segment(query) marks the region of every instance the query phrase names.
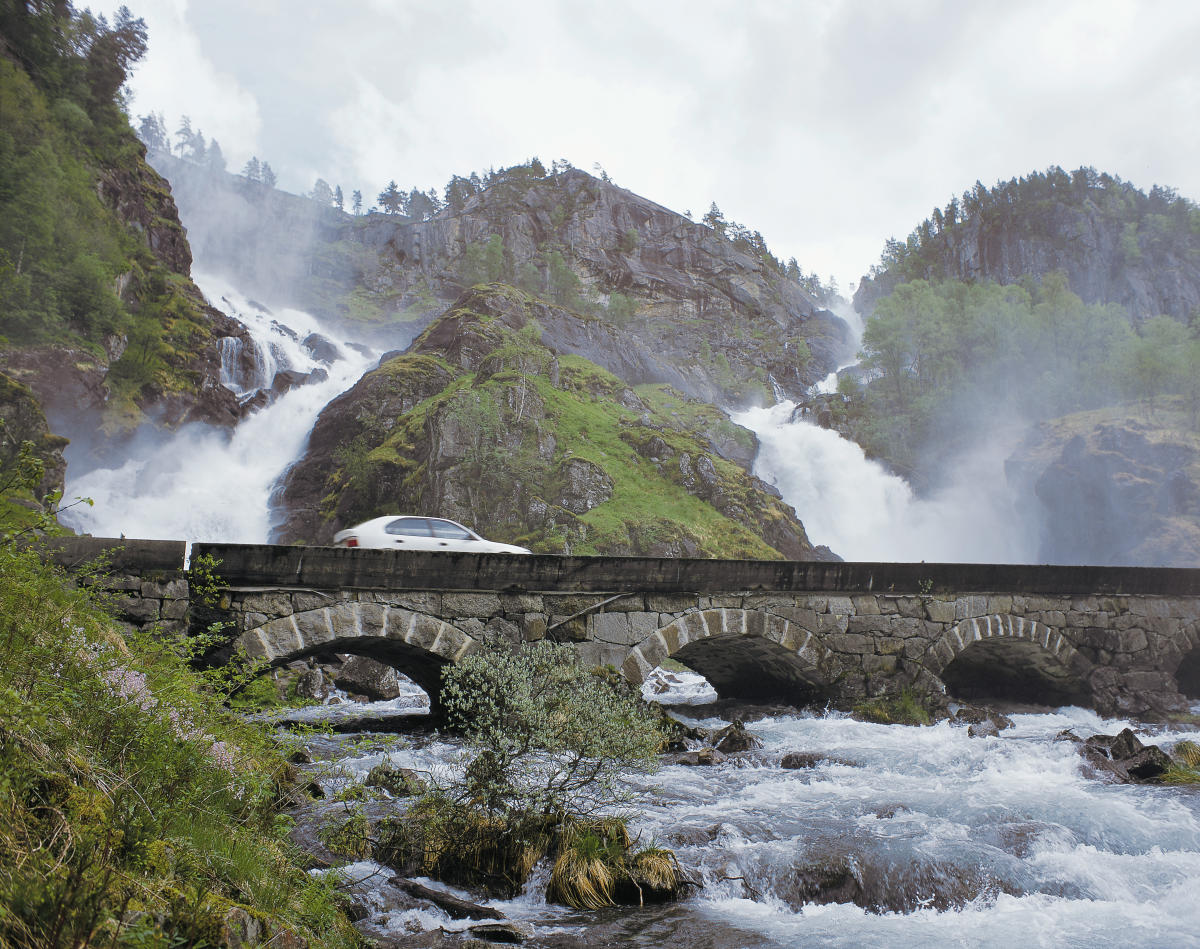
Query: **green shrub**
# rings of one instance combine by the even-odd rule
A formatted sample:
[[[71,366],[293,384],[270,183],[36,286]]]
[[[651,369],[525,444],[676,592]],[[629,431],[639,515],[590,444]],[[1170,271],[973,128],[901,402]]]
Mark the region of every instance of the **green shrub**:
[[[375,859],[407,872],[416,871],[454,883],[479,886],[498,895],[515,895],[538,860],[552,852],[558,855],[555,892],[575,906],[605,905],[617,876],[624,877],[629,838],[615,812],[636,800],[621,775],[653,769],[663,737],[654,716],[641,707],[629,688],[611,676],[593,674],[583,667],[571,647],[545,641],[516,647],[497,645],[485,647],[446,670],[443,700],[449,726],[462,735],[465,745],[462,775],[419,797],[402,820],[387,821],[379,830]],[[608,856],[596,866],[591,839],[599,840]]]
[[[853,706],[851,713],[855,718],[863,721],[884,724],[927,725],[931,723],[932,718],[924,696],[912,688],[906,687],[897,695],[887,695],[861,701]]]

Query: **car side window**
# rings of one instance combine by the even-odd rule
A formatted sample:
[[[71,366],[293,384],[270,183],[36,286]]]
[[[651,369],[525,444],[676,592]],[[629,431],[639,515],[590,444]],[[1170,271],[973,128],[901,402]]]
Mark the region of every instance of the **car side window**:
[[[456,524],[448,521],[436,519],[431,519],[433,532],[433,536],[446,539],[463,540],[468,540],[473,539],[473,535],[468,531]]]
[[[422,536],[427,537],[431,535],[428,519],[416,517],[397,518],[385,525],[385,532],[389,534],[395,534],[411,536]]]

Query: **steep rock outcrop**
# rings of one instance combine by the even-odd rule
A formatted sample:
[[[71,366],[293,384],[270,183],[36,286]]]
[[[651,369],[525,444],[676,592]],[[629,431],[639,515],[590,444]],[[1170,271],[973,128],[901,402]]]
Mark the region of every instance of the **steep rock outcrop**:
[[[575,311],[592,312],[596,318],[569,325],[576,337],[561,344],[632,382],[666,382],[692,397],[738,406],[799,395],[830,371],[851,347],[846,325],[762,254],[646,199],[574,168],[545,176],[514,172],[467,199],[458,211],[444,210],[425,221],[378,212],[355,217],[232,175],[215,175],[156,152],[152,160],[173,180],[188,228],[210,265],[234,276],[245,289],[297,304],[325,318],[353,321],[356,331],[372,330],[381,346],[403,346],[477,280],[505,280]],[[477,269],[470,254],[498,239],[496,259]],[[626,310],[613,308],[613,294],[621,294]],[[612,348],[618,334],[624,345]]]
[[[1165,407],[1151,422],[1131,413],[1104,410],[1059,418],[1036,426],[1006,465],[1007,478],[1018,487],[1026,505],[1033,505],[1042,528],[1039,558],[1042,562],[1187,567],[1200,567],[1200,437]]]
[[[1115,303],[1125,306],[1136,321],[1162,314],[1186,321],[1200,306],[1200,239],[1194,221],[1200,219],[1196,206],[1157,186],[1148,195],[1124,181],[1083,168],[1069,174],[1053,168],[1044,175],[1036,174],[964,195],[958,221],[939,217],[918,227],[907,246],[897,245],[890,265],[862,279],[853,300],[857,310],[864,315],[873,311],[876,301],[890,294],[898,283],[914,279],[955,279],[969,282],[989,280],[1006,285],[1060,270],[1067,275],[1070,289],[1088,303]]]
[[[29,389],[0,372],[0,507],[7,500],[37,506],[47,494],[63,489],[66,466],[62,451],[68,440],[51,433],[42,409]],[[21,480],[18,462],[25,444],[31,448],[33,457],[41,469],[41,477],[28,484]]]
[[[282,496],[286,516],[278,540],[326,543],[337,529],[382,513],[421,512],[465,521],[493,539],[514,541],[541,551],[649,555],[820,558],[829,552],[814,551],[795,515],[766,485],[715,450],[708,432],[711,406],[677,409],[690,404],[686,397],[664,386],[637,389],[581,356],[555,348],[566,326],[583,319],[504,285],[490,285],[469,291],[404,354],[391,354],[321,414],[306,453],[288,475]],[[723,426],[719,440],[739,444]]]

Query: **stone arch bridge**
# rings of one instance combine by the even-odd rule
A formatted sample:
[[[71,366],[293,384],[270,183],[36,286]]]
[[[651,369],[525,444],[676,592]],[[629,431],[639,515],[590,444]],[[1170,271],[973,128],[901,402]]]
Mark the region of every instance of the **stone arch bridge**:
[[[571,643],[587,663],[613,665],[634,685],[670,657],[705,675],[723,698],[841,705],[911,687],[942,692],[965,701],[1007,700],[1090,706],[1103,713],[1158,719],[1185,712],[1200,699],[1200,570],[1004,565],[781,562],[452,554],[226,544],[194,544],[191,557],[212,556],[221,585],[215,607],[189,603],[181,543],[76,539],[61,548],[59,560],[83,559],[79,546],[124,545],[115,557],[114,578],[128,620],[201,628],[215,619],[231,624],[237,643],[251,655],[277,665],[321,653],[364,654],[392,665],[424,687],[436,706],[442,670],[493,636],[516,642],[548,638]]]

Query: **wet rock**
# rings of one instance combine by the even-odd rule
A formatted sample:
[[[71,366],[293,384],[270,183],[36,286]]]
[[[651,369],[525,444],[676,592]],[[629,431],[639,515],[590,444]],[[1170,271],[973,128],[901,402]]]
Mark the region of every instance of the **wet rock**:
[[[710,766],[724,763],[728,757],[719,750],[706,748],[695,751],[686,752],[676,755],[672,763],[688,766]]]
[[[992,719],[988,719],[982,722],[971,724],[968,728],[968,736],[974,738],[998,737],[1000,730],[996,723]]]
[[[330,364],[340,359],[340,351],[336,344],[323,335],[316,333],[312,333],[303,340],[302,344],[316,360]]]
[[[1010,718],[994,709],[983,706],[970,705],[964,704],[957,707],[954,711],[951,720],[956,723],[965,723],[972,726],[983,726],[990,723],[997,732],[1013,727],[1013,723]]]
[[[319,668],[312,668],[304,672],[296,679],[295,692],[298,697],[315,700],[323,700],[329,696],[331,689],[330,684],[323,671]]]
[[[1080,752],[1088,763],[1098,772],[1110,775],[1123,783],[1138,783],[1153,782],[1162,776],[1172,765],[1172,759],[1156,745],[1144,745],[1127,727],[1116,736],[1100,735],[1092,736],[1080,744]]]
[[[296,387],[305,384],[309,381],[309,374],[298,370],[287,369],[276,372],[272,381],[271,390],[276,396],[282,395]]]
[[[738,720],[718,732],[714,737],[714,745],[717,750],[726,754],[754,750],[762,747],[762,740],[746,730],[743,722]]]
[[[837,764],[856,767],[856,763],[848,760],[819,753],[809,752],[789,752],[783,756],[780,762],[780,767],[784,769],[795,770],[814,768],[823,763]]]
[[[301,747],[296,749],[289,755],[288,759],[289,763],[301,765],[313,763],[313,758],[309,747]]]
[[[532,937],[534,932],[533,927],[526,923],[512,920],[502,920],[497,922],[474,925],[467,928],[466,932],[473,937],[492,943],[519,944]]]
[[[244,418],[271,404],[273,400],[272,394],[269,390],[259,389],[251,396],[239,403],[239,416]]]
[[[387,764],[380,764],[371,769],[363,783],[368,787],[381,788],[395,797],[409,797],[424,793],[426,785],[422,778],[412,769],[397,767]]]
[[[313,384],[324,381],[328,378],[328,372],[322,368],[318,367],[310,372],[302,372],[298,370],[287,369],[277,372],[272,380],[271,391],[275,397],[282,396],[292,389],[302,385]]]
[[[704,827],[698,826],[681,826],[670,831],[666,839],[673,846],[700,846],[710,843],[720,835],[721,825],[715,824]]]
[[[493,908],[484,906],[462,899],[444,891],[432,888],[401,876],[393,876],[388,882],[414,897],[433,903],[455,919],[488,919],[507,922],[501,912]]]
[[[396,698],[400,695],[399,681],[395,669],[377,661],[363,656],[352,656],[338,671],[334,679],[336,685],[348,692],[360,694],[370,701],[386,701]]]

